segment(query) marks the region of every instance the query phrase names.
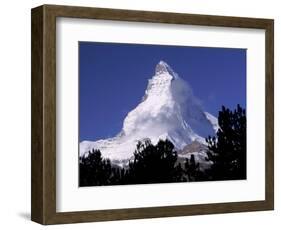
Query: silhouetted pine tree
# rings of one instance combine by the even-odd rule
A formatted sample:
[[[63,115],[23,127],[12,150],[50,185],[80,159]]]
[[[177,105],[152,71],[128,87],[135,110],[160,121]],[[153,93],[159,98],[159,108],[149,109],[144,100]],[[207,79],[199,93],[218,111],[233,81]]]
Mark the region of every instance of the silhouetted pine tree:
[[[209,172],[213,180],[225,180],[242,179],[246,179],[246,113],[244,108],[243,110],[239,104],[234,111],[232,111],[222,106],[222,110],[219,112],[218,121],[220,127],[217,133],[216,137],[208,137],[206,140],[208,144],[208,157],[213,163]]]
[[[107,185],[111,183],[112,169],[111,165],[110,160],[106,159],[106,160],[102,159],[100,150],[95,150],[93,149],[91,153],[90,151],[88,155],[89,156],[85,157],[84,156],[80,158],[79,167],[79,182],[80,186],[90,186],[103,185]]]

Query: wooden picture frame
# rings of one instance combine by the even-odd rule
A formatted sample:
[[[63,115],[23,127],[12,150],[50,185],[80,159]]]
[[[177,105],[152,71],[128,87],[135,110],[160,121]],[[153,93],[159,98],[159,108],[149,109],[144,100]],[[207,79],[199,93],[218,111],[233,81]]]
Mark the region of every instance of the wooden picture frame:
[[[32,189],[31,220],[43,224],[58,224],[84,222],[164,217],[192,215],[267,210],[274,210],[274,90],[274,78],[273,74],[274,64],[274,21],[270,19],[247,18],[203,15],[138,11],[82,7],[46,5],[32,9],[32,133]],[[265,30],[266,80],[265,84],[266,92],[266,108],[265,159],[265,200],[255,201],[220,203],[154,207],[89,211],[67,212],[56,212],[56,205],[56,21],[56,17],[66,17],[92,19],[115,20],[137,22],[210,26],[223,27],[252,28]]]

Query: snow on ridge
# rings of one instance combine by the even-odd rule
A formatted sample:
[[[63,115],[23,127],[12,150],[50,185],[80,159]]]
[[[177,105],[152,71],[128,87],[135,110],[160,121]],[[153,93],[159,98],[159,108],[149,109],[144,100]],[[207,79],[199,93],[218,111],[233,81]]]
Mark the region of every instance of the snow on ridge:
[[[168,74],[174,78],[178,78],[178,74],[175,72],[174,71],[165,61],[161,60],[160,61],[156,66],[155,71],[155,76],[167,73]]]
[[[218,119],[214,116],[211,114],[207,112],[204,112],[206,116],[206,117],[210,122],[213,126],[215,131],[216,132],[217,132],[219,128]]]

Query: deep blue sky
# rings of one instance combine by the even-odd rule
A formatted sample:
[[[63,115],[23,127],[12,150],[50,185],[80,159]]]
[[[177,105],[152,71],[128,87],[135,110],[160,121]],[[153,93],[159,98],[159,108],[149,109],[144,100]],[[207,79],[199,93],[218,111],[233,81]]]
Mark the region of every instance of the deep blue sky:
[[[85,42],[79,42],[79,140],[94,140],[111,137],[115,135],[121,130],[123,120],[128,112],[134,108],[141,100],[146,88],[148,81],[154,74],[156,64],[162,59],[169,64],[179,76],[188,82],[192,88],[194,95],[200,99],[205,110],[217,116],[218,112],[222,105],[234,109],[238,103],[245,107],[246,105],[246,49],[216,48],[172,46],[128,44]]]

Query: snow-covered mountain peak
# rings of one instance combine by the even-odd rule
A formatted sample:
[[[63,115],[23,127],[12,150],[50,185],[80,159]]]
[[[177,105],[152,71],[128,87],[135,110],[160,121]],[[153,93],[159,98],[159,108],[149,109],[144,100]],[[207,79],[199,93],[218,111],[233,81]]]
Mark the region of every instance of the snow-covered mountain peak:
[[[167,63],[161,60],[156,66],[155,69],[155,75],[151,78],[148,80],[148,84],[146,90],[145,89],[145,94],[142,99],[142,101],[145,101],[148,97],[148,95],[151,99],[153,96],[159,97],[160,96],[164,99],[170,97],[172,92],[171,91],[172,81],[179,79],[178,74],[175,72],[173,70]]]
[[[155,71],[155,75],[161,75],[159,74],[169,73],[168,70],[168,64],[165,62],[161,60],[156,66]]]
[[[155,76],[166,74],[167,76],[167,74],[171,76],[172,78],[173,79],[178,77],[178,76],[173,70],[165,61],[161,60],[156,66],[155,71]]]
[[[150,78],[142,100],[135,108],[128,113],[124,120],[122,129],[118,135],[109,139],[94,141],[84,141],[80,143],[80,155],[83,155],[93,148],[100,149],[103,156],[112,160],[124,161],[132,157],[138,141],[147,138],[151,139],[152,143],[155,144],[161,139],[169,139],[175,145],[176,149],[182,149],[188,144],[195,141],[205,144],[205,137],[214,135],[217,129],[217,119],[208,113],[205,113],[198,99],[194,96],[191,88],[188,83],[178,76],[166,62],[160,61],[156,66],[155,71],[155,75]]]

